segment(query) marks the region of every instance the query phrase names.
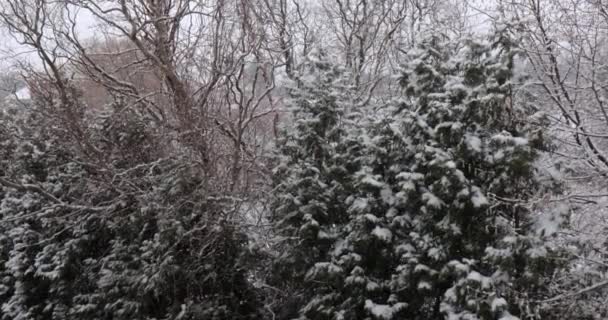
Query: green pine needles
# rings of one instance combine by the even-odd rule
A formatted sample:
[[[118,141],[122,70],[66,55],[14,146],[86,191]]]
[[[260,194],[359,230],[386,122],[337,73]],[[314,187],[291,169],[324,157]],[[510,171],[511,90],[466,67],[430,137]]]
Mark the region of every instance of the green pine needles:
[[[451,319],[530,319],[541,316],[534,303],[544,276],[552,271],[546,260],[550,252],[543,240],[531,227],[531,212],[513,203],[528,199],[542,190],[534,170],[536,137],[520,121],[525,112],[512,103],[516,86],[513,65],[517,54],[507,33],[499,30],[487,40],[469,39],[455,43],[437,36],[426,38],[416,49],[409,52],[400,81],[404,96],[394,103],[378,106],[362,106],[353,101],[336,67],[321,55],[314,56],[306,64],[298,85],[292,94],[293,125],[285,129],[283,138],[279,142],[275,189],[274,216],[282,247],[275,260],[278,284],[289,291],[290,301],[298,306],[285,312],[285,319]]]

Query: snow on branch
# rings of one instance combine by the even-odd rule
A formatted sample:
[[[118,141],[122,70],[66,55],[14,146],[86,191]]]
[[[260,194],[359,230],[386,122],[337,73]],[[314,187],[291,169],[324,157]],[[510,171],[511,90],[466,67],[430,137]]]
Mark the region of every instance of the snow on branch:
[[[16,191],[37,193],[46,199],[62,207],[74,210],[82,210],[103,211],[108,209],[113,206],[89,206],[73,205],[66,203],[54,196],[50,193],[39,186],[32,184],[22,184],[10,181],[0,176],[0,184],[10,188],[18,190]]]
[[[542,301],[544,303],[548,303],[557,301],[587,293],[597,290],[599,290],[607,286],[608,286],[608,280],[607,280],[600,282],[591,286],[584,288],[578,291],[566,294],[562,294],[552,298]]]

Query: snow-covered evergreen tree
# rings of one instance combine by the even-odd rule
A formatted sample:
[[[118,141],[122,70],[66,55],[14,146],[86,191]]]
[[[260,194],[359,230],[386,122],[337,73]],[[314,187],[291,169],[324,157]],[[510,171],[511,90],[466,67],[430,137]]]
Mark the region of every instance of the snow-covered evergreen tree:
[[[231,199],[206,188],[196,167],[191,165],[186,156],[178,154],[163,158],[145,149],[154,147],[149,128],[135,113],[120,113],[122,122],[109,126],[90,124],[92,136],[104,138],[104,143],[95,143],[108,157],[107,163],[90,163],[67,141],[61,139],[61,127],[34,108],[30,114],[12,113],[0,114],[0,297],[0,320],[67,319],[262,319],[262,304],[247,276],[248,240],[230,217],[235,205]],[[144,139],[148,141],[146,146],[137,143]]]
[[[294,105],[308,111],[303,119],[296,116],[296,130],[289,132],[281,147],[283,158],[277,177],[281,183],[277,187],[282,230],[290,230],[291,246],[278,261],[289,261],[296,272],[295,284],[304,290],[298,314],[303,319],[510,319],[535,317],[537,312],[529,301],[539,295],[544,275],[554,267],[547,258],[550,250],[534,230],[532,214],[520,204],[542,190],[535,176],[534,164],[538,135],[530,133],[518,118],[525,112],[512,103],[514,50],[510,38],[499,29],[487,40],[470,39],[457,43],[435,36],[422,41],[419,48],[410,52],[401,80],[406,99],[374,110],[364,130],[352,134],[345,125],[341,140],[334,138],[335,128],[334,120],[323,122],[323,114],[335,114],[336,107],[328,110],[315,86],[300,88],[307,96]],[[342,151],[355,166],[343,167],[331,162],[336,151],[330,147],[342,141],[359,146]],[[338,177],[330,169],[341,167]],[[332,97],[341,97],[329,90]]]
[[[352,126],[354,103],[353,95],[349,96],[349,88],[346,75],[342,69],[332,63],[322,50],[314,50],[300,67],[295,82],[290,90],[290,113],[292,117],[283,131],[283,135],[278,142],[277,159],[278,165],[275,170],[275,195],[273,205],[273,218],[277,226],[280,237],[279,252],[273,268],[273,281],[288,289],[294,289],[290,304],[298,306],[317,293],[315,288],[308,289],[301,286],[311,276],[311,271],[316,263],[326,260],[335,244],[342,227],[348,220],[348,214],[343,204],[352,189],[350,172],[358,168],[357,159],[349,155],[357,152],[358,144],[347,137],[347,128]]]

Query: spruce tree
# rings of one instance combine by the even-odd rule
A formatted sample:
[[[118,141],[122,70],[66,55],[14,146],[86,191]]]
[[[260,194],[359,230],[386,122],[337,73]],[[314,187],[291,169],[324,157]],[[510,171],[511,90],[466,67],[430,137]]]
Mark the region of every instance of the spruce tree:
[[[408,55],[400,82],[404,91],[404,98],[398,102],[379,107],[371,113],[363,132],[344,134],[345,140],[359,147],[348,149],[346,158],[357,164],[339,176],[331,175],[326,162],[315,162],[315,144],[306,145],[301,138],[293,147],[308,146],[300,158],[292,157],[294,153],[284,152],[286,175],[277,176],[283,182],[278,189],[280,199],[289,199],[279,212],[283,212],[283,230],[290,229],[293,243],[288,254],[300,269],[293,285],[306,291],[297,314],[303,319],[509,319],[538,316],[533,306],[527,302],[540,295],[543,277],[553,266],[547,260],[550,250],[543,242],[542,235],[534,232],[531,214],[520,204],[542,190],[535,173],[537,135],[532,135],[518,118],[526,113],[511,102],[514,83],[513,64],[517,52],[505,31],[499,29],[488,40],[470,39],[456,43],[437,36],[429,37]],[[317,123],[320,112],[307,114],[301,123]],[[340,195],[330,186],[342,185]],[[334,127],[324,127],[323,135]],[[312,125],[300,129],[311,130]]]
[[[301,286],[311,275],[312,267],[324,268],[321,262],[327,259],[348,216],[343,203],[352,190],[350,173],[357,166],[356,159],[348,157],[349,152],[355,152],[359,145],[348,140],[346,135],[351,119],[353,99],[349,94],[348,77],[341,68],[329,61],[329,57],[321,50],[314,50],[299,67],[293,84],[289,91],[289,108],[291,119],[286,120],[287,124],[277,144],[277,165],[274,172],[275,186],[273,206],[273,219],[279,235],[279,252],[273,264],[273,282],[291,293],[289,300],[279,311],[285,317],[295,316],[295,312],[311,297],[316,294],[316,288]]]

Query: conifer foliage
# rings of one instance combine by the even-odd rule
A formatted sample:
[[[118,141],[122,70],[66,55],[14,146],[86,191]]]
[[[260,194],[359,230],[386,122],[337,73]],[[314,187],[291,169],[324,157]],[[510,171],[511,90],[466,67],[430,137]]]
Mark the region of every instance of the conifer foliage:
[[[312,277],[311,268],[316,265],[320,268],[326,267],[329,269],[317,271],[328,274],[332,272],[330,264],[321,264],[333,249],[343,226],[348,220],[348,214],[343,204],[353,187],[350,173],[357,168],[356,159],[350,154],[356,152],[357,144],[349,143],[346,137],[347,128],[351,127],[352,99],[344,70],[329,61],[329,57],[321,50],[314,50],[300,67],[299,73],[293,86],[290,90],[290,110],[293,118],[278,143],[277,150],[277,166],[274,173],[276,196],[273,203],[273,218],[280,236],[278,256],[274,264],[273,281],[289,290],[293,290],[290,305],[298,305],[307,300],[301,298],[314,296],[316,290],[310,290],[297,285]],[[291,313],[282,309],[285,316]]]
[[[436,320],[536,320],[544,316],[538,302],[550,297],[547,276],[557,268],[555,252],[526,201],[552,190],[537,174],[538,151],[545,145],[542,134],[526,120],[531,114],[515,99],[519,81],[514,69],[518,53],[508,33],[499,27],[490,37],[452,40],[438,33],[424,39],[404,58],[398,83],[401,95],[388,102],[377,102],[384,95],[358,91],[361,78],[351,75],[323,50],[313,50],[300,65],[288,71],[291,81],[287,102],[290,118],[276,141],[268,217],[272,231],[263,241],[247,228],[267,228],[252,224],[248,210],[264,200],[241,199],[221,173],[213,172],[190,141],[182,142],[149,114],[118,98],[105,110],[87,110],[78,91],[57,100],[50,89],[48,100],[33,98],[30,106],[0,112],[0,320],[51,319],[161,319]],[[63,121],[55,104],[66,100],[79,110]]]
[[[234,205],[230,200],[207,189],[199,171],[178,153],[163,157],[142,152],[136,155],[129,143],[131,137],[149,138],[154,133],[134,124],[146,122],[135,114],[121,115],[127,124],[110,128],[92,123],[89,130],[95,136],[116,138],[120,143],[107,139],[97,144],[108,158],[106,163],[89,163],[76,152],[77,147],[58,137],[57,126],[40,116],[36,105],[27,111],[0,117],[0,205],[0,320],[67,319],[261,319],[262,303],[247,278],[246,255],[247,238],[230,218]]]
[[[531,301],[540,295],[543,276],[552,270],[547,258],[551,250],[543,243],[543,235],[533,231],[531,213],[514,203],[525,200],[543,190],[535,174],[536,145],[541,143],[521,120],[527,113],[511,103],[515,84],[513,70],[516,53],[510,38],[499,29],[488,40],[470,39],[456,43],[439,36],[429,37],[408,54],[400,80],[405,98],[389,105],[365,107],[367,116],[357,120],[361,128],[338,121],[344,111],[331,81],[318,81],[329,72],[318,72],[313,86],[301,86],[293,103],[295,127],[287,132],[281,146],[275,211],[278,228],[286,238],[286,248],[276,261],[278,266],[295,275],[289,285],[301,301],[297,315],[302,319],[484,319],[528,319],[540,316]],[[349,160],[350,166],[339,166],[338,157]]]

